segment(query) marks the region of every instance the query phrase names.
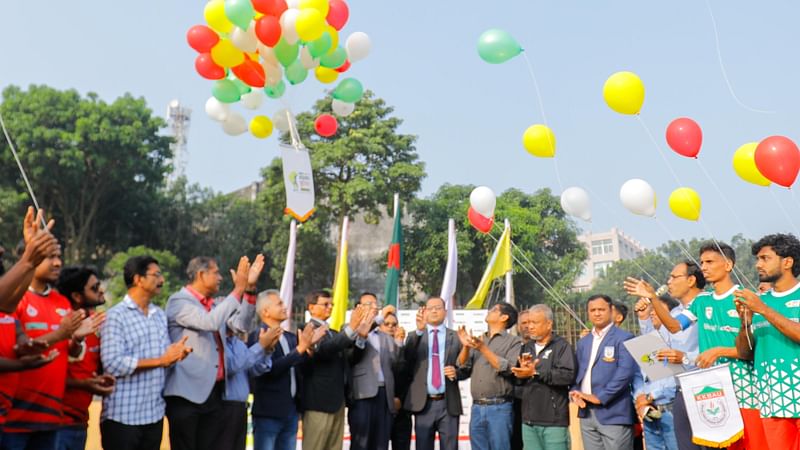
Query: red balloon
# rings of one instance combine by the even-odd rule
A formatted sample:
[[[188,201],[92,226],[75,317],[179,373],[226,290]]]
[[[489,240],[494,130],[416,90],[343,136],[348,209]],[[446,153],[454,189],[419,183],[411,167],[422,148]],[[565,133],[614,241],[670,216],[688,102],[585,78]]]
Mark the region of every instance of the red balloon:
[[[273,16],[279,18],[288,8],[287,4],[285,0],[252,0],[252,4],[255,10],[264,14]]]
[[[324,137],[329,137],[333,135],[337,132],[338,127],[338,123],[335,117],[331,115],[327,114],[322,114],[318,116],[314,123],[317,134]]]
[[[669,146],[678,154],[688,157],[696,157],[701,149],[702,141],[702,131],[699,125],[693,120],[689,118],[679,118],[672,121],[668,126],[666,132],[666,139]]]
[[[265,86],[266,76],[263,68],[259,63],[248,58],[246,58],[244,62],[237,66],[231,68],[236,77],[251,87],[262,88]]]
[[[269,47],[274,47],[280,39],[281,35],[281,26],[278,18],[270,15],[264,15],[256,21],[255,28],[255,33],[258,39],[265,45]]]
[[[204,25],[195,25],[188,30],[187,37],[188,44],[195,50],[200,53],[205,53],[210,52],[213,47],[218,43],[219,37],[215,31]]]
[[[763,176],[775,183],[788,188],[793,184],[797,177],[800,170],[800,151],[795,143],[789,138],[782,136],[771,136],[761,141],[756,148],[754,156],[756,167]]]
[[[349,9],[344,0],[330,0],[329,5],[329,11],[326,19],[328,23],[338,31],[343,28],[349,17]]]
[[[483,233],[488,233],[492,228],[494,224],[494,217],[488,218],[475,211],[471,206],[468,211],[468,218],[472,226],[477,230]]]
[[[214,80],[218,80],[224,78],[226,74],[225,69],[217,65],[212,59],[210,53],[203,53],[198,55],[195,61],[195,67],[198,74],[207,79]]]
[[[337,72],[342,73],[348,70],[351,66],[351,64],[349,60],[347,60],[341,66],[335,69]]]

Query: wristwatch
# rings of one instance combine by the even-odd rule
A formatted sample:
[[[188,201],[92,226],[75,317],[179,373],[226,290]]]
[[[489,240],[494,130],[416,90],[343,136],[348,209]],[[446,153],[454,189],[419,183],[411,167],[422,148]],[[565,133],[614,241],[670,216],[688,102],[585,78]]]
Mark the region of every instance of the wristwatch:
[[[690,363],[690,359],[689,361],[688,355],[684,354],[684,356],[682,360],[682,364],[685,365],[689,365]]]

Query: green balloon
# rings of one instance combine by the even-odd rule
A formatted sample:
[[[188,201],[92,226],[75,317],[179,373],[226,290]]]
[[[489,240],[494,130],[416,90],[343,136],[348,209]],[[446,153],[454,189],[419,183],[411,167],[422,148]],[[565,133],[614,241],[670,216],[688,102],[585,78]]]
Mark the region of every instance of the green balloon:
[[[239,101],[241,97],[240,91],[237,86],[232,80],[224,79],[215,81],[215,82],[212,88],[212,93],[215,98],[221,102],[226,103],[233,103]]]
[[[330,49],[332,45],[332,39],[329,33],[326,30],[321,37],[316,40],[311,42],[307,45],[310,55],[315,58],[318,58],[326,54]]]
[[[296,85],[304,81],[308,75],[308,70],[303,66],[302,62],[298,59],[291,64],[287,67],[285,72],[286,78],[292,85]]]
[[[285,67],[287,67],[294,62],[297,58],[299,54],[299,46],[297,43],[293,45],[288,44],[282,37],[279,42],[274,46],[273,50],[277,60]]]
[[[264,90],[266,94],[269,98],[276,99],[280,98],[285,92],[286,86],[283,80],[281,80],[273,86],[265,86]]]
[[[494,64],[500,64],[520,54],[523,50],[519,44],[510,34],[503,30],[497,29],[490,29],[481,34],[478,43],[478,51],[479,55],[484,61]]]
[[[338,100],[349,103],[354,103],[361,99],[363,95],[363,86],[356,78],[346,78],[340,82],[333,92],[333,97]]]
[[[255,15],[254,9],[250,0],[225,0],[225,14],[232,23],[238,27],[246,31],[248,28]]]
[[[232,80],[236,86],[241,96],[242,95],[252,92],[252,88],[248,85],[242,81],[237,78]]]
[[[340,67],[344,64],[347,59],[347,52],[341,47],[337,47],[332,53],[326,54],[320,58],[320,65],[327,68],[335,69]]]

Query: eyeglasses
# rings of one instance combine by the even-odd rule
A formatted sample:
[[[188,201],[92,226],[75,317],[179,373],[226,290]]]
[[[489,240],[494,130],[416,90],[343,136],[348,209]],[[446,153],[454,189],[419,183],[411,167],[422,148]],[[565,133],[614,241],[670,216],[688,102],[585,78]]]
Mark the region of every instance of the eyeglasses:
[[[669,274],[671,275],[669,276],[671,280],[683,277],[687,277],[688,279],[688,274],[676,275]]]
[[[332,303],[317,303],[314,305],[319,306],[325,308],[331,308],[335,305]]]
[[[437,311],[444,310],[444,307],[442,306],[432,306],[425,308],[430,311]]]
[[[98,293],[100,289],[101,284],[102,283],[98,282],[91,286],[89,286],[89,288],[90,290],[96,293]]]
[[[149,276],[153,276],[157,278],[161,278],[163,275],[160,271],[159,272],[151,273],[147,273],[146,272],[145,277]]]

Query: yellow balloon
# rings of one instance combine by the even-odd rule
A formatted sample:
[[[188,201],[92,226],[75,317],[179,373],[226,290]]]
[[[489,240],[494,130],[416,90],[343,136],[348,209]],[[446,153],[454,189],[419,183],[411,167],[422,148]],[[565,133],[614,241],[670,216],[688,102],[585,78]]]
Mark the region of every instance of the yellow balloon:
[[[273,123],[268,117],[261,115],[253,117],[249,124],[249,129],[252,135],[258,138],[263,139],[268,137],[272,134],[273,130]]]
[[[329,10],[329,0],[300,0],[299,7],[301,10],[311,8],[318,10],[323,17],[327,17]]]
[[[606,81],[603,88],[603,95],[606,102],[610,108],[618,113],[632,115],[638,114],[643,104],[645,96],[645,88],[640,78],[635,74],[631,72],[617,72],[609,77]]]
[[[225,67],[234,67],[243,63],[245,59],[244,53],[237,48],[227,39],[221,39],[211,50],[211,56],[213,61],[218,65]]]
[[[231,32],[233,28],[233,24],[230,22],[225,14],[225,9],[224,0],[212,0],[206,4],[204,11],[204,17],[209,26],[214,30],[220,33],[227,33]]]
[[[672,212],[678,217],[688,220],[696,221],[700,218],[701,204],[701,200],[697,192],[690,188],[682,187],[673,191],[669,198],[669,206]]]
[[[329,34],[331,38],[332,43],[330,48],[326,54],[331,54],[338,48],[339,40],[339,34],[337,30],[331,25],[327,25],[326,30]]]
[[[736,173],[745,181],[761,186],[768,186],[772,183],[761,174],[756,165],[754,159],[754,154],[758,144],[757,142],[752,142],[743,145],[736,150],[733,157],[733,166]]]
[[[299,38],[306,42],[311,42],[321,37],[326,28],[327,24],[323,15],[316,8],[307,8],[301,10],[296,18],[295,27]]]
[[[333,83],[338,78],[339,74],[336,70],[320,66],[315,68],[315,76],[321,83],[326,84]]]
[[[544,125],[536,124],[528,128],[524,133],[522,141],[525,148],[528,152],[534,156],[546,158],[555,156],[556,143],[556,139],[554,134],[551,129]]]

